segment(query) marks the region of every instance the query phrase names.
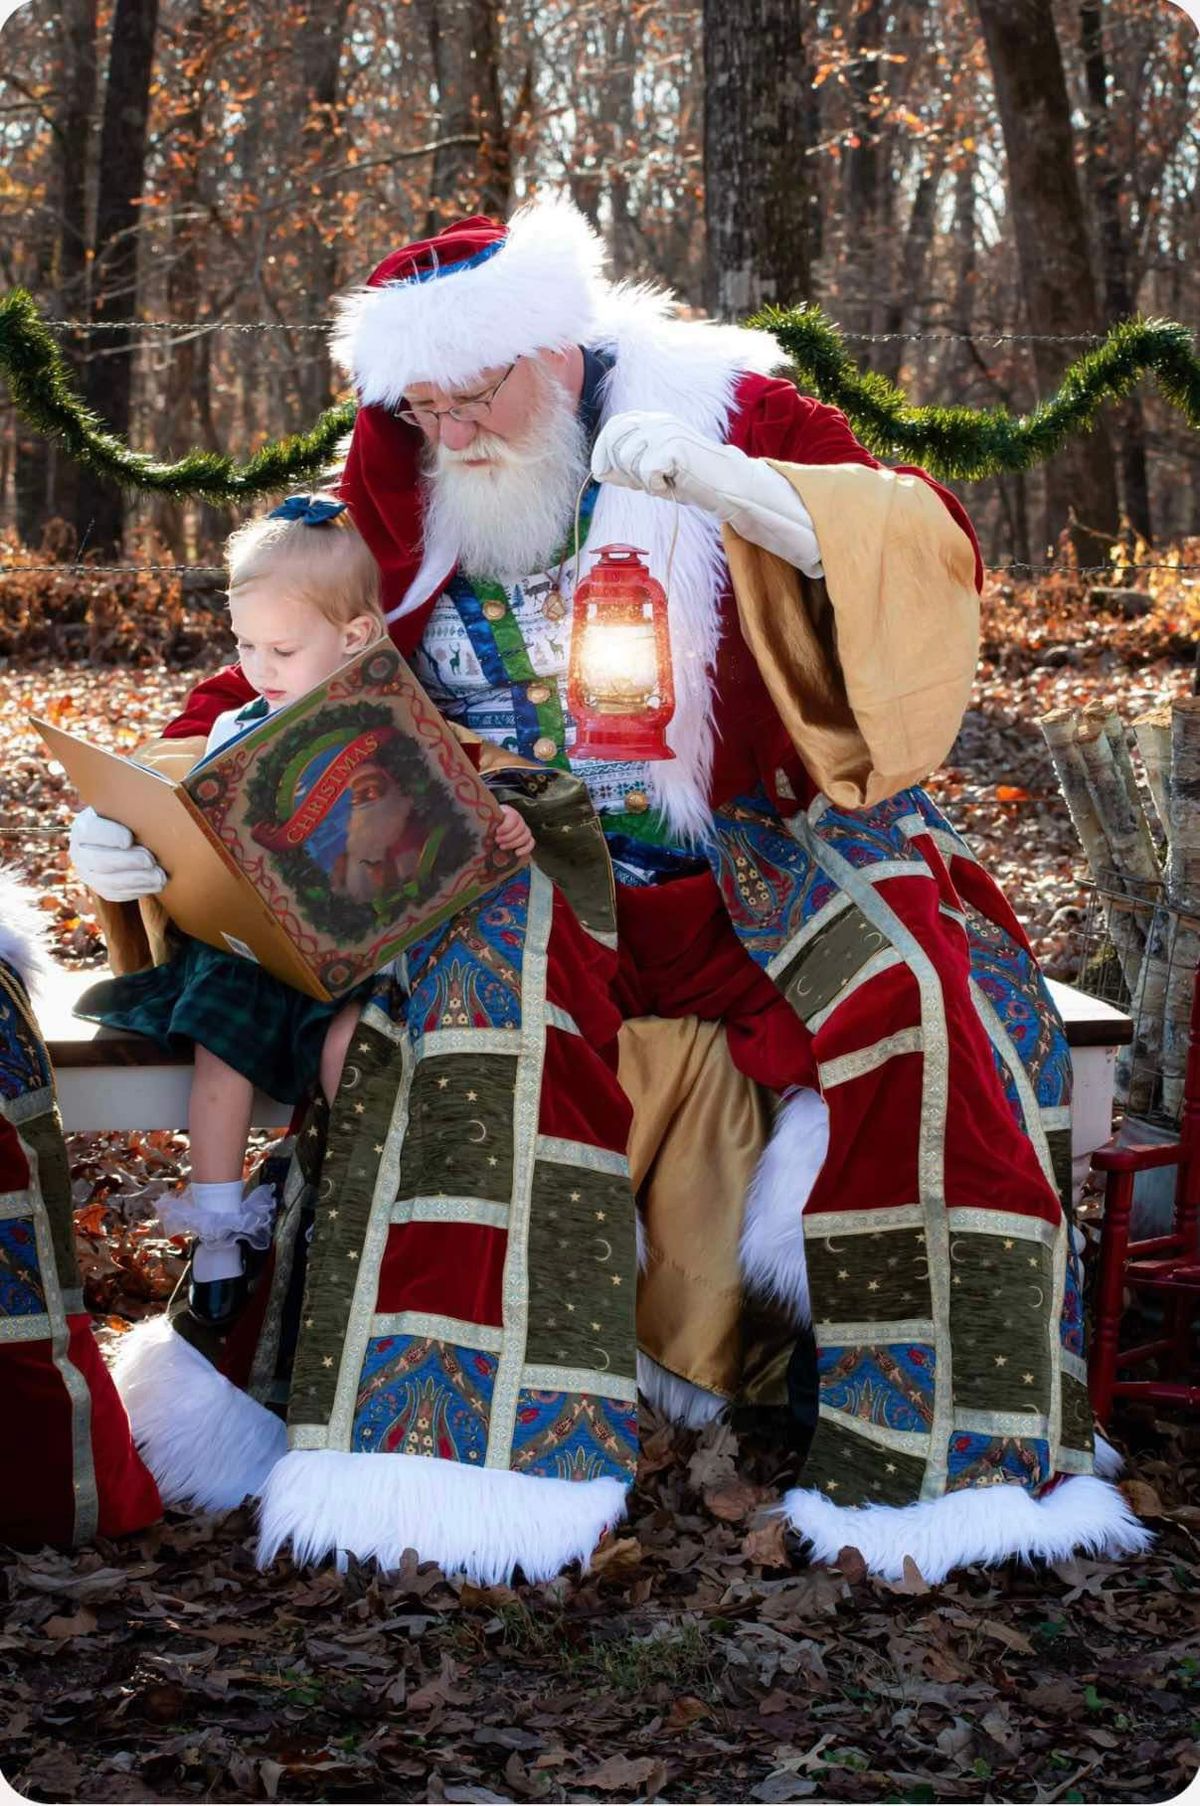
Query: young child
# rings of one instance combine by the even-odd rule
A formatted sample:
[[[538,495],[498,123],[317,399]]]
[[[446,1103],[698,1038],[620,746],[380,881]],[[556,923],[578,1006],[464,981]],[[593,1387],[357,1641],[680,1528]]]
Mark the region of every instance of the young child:
[[[272,1200],[264,1186],[243,1200],[242,1179],[255,1087],[288,1104],[303,1099],[318,1079],[331,1102],[362,1003],[356,997],[325,1004],[293,990],[254,963],[186,937],[169,963],[92,986],[76,1007],[81,1016],[146,1034],[169,1048],[194,1044],[195,1065],[189,1112],[192,1178],[189,1194],[163,1205],[162,1219],[169,1232],[195,1235],[190,1302],[193,1313],[213,1325],[233,1316],[245,1291],[242,1241],[262,1249],[269,1240]],[[329,495],[298,496],[234,532],[227,546],[230,618],[244,675],[258,693],[253,702],[219,716],[209,735],[205,757],[323,681],[386,631],[380,607],[378,568],[342,503]],[[498,843],[522,857],[532,848],[533,836],[518,812],[505,806]]]

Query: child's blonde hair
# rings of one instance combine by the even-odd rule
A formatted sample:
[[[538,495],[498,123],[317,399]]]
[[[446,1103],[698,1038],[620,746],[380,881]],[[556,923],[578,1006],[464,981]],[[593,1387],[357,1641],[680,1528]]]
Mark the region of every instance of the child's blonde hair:
[[[345,508],[316,525],[302,519],[268,515],[248,521],[231,535],[226,546],[230,600],[241,589],[268,578],[286,580],[292,592],[312,603],[326,619],[343,626],[362,615],[374,616],[383,632],[379,571],[375,560]],[[307,501],[341,506],[336,496],[315,493]]]

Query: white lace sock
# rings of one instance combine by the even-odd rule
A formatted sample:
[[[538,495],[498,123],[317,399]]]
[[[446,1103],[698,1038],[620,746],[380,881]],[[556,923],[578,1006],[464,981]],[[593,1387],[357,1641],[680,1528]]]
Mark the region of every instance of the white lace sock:
[[[230,1219],[241,1213],[243,1184],[239,1180],[230,1182],[191,1183],[190,1191],[198,1222],[198,1241],[193,1254],[193,1276],[198,1281],[203,1282],[236,1277],[243,1272],[243,1253],[236,1236],[227,1227]],[[203,1224],[206,1218],[211,1219],[216,1234],[205,1235]]]
[[[265,1250],[270,1244],[275,1202],[270,1186],[260,1185],[244,1198],[241,1181],[193,1184],[181,1195],[160,1201],[159,1217],[168,1235],[185,1235],[197,1238],[193,1268],[195,1278],[201,1281],[238,1276],[243,1270],[243,1258],[238,1242],[247,1242],[257,1250]]]

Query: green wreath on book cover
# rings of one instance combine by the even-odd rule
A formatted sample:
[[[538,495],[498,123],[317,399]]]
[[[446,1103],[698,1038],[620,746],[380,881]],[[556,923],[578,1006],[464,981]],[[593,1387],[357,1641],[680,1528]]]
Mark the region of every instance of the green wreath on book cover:
[[[383,742],[371,759],[386,771],[413,804],[412,820],[426,838],[417,872],[402,885],[390,889],[368,903],[359,902],[334,887],[327,872],[303,845],[273,851],[272,857],[279,874],[293,894],[297,905],[317,930],[337,941],[354,941],[384,926],[400,902],[417,904],[438,890],[447,875],[471,857],[475,843],[467,821],[417,745],[402,733]],[[319,749],[320,741],[314,742],[312,720],[302,720],[280,735],[278,741],[262,754],[246,785],[247,820],[275,825],[279,820],[279,797]],[[323,709],[321,739],[348,742],[368,730],[395,726],[389,711],[367,701]]]

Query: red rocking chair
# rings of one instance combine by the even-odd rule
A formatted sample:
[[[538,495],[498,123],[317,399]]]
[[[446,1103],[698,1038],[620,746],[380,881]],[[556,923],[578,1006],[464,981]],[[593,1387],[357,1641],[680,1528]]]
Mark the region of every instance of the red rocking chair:
[[[1114,1398],[1130,1398],[1193,1409],[1200,1407],[1193,1325],[1200,1298],[1200,972],[1193,979],[1190,1040],[1178,1137],[1166,1144],[1115,1138],[1092,1155],[1092,1170],[1106,1174],[1099,1268],[1089,1366],[1089,1389],[1093,1411],[1101,1424],[1108,1425]],[[1178,1165],[1173,1224],[1170,1233],[1130,1242],[1134,1183],[1138,1172]],[[1163,1308],[1162,1330],[1154,1339],[1122,1350],[1119,1338],[1126,1289],[1157,1295]],[[1170,1378],[1118,1378],[1119,1370],[1134,1368],[1154,1359]]]

